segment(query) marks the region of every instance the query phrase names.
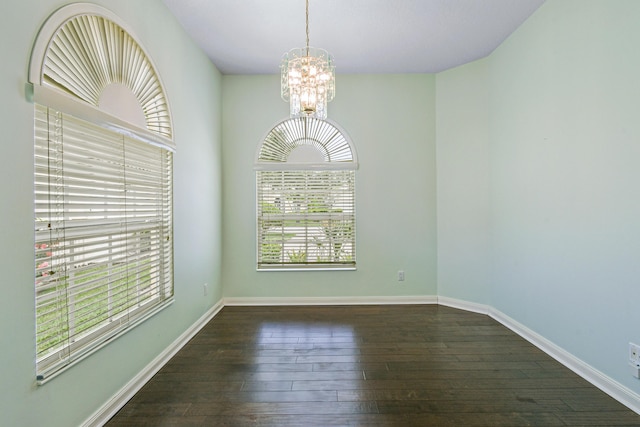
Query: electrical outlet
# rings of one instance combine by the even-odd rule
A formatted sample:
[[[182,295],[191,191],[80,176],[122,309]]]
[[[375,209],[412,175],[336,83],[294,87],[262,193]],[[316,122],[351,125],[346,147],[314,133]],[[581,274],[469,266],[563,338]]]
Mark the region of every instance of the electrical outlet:
[[[631,365],[638,367],[640,367],[640,346],[636,344],[630,342],[629,345],[629,361]]]
[[[404,281],[405,279],[405,274],[403,270],[399,270],[398,273],[398,281]]]
[[[206,282],[203,286],[203,295],[206,296],[207,296],[208,292],[208,285]]]

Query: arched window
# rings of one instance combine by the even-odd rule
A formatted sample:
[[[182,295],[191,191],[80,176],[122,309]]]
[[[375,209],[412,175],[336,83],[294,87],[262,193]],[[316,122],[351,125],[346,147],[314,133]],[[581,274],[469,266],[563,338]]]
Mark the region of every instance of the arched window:
[[[32,54],[29,79],[32,85],[35,108],[35,262],[37,378],[40,384],[173,301],[172,185],[174,148],[170,114],[163,88],[153,65],[133,35],[117,17],[107,10],[93,4],[73,4],[60,9],[49,18],[39,33]]]
[[[355,172],[358,165],[355,150],[347,135],[332,122],[313,118],[293,118],[282,121],[271,130],[259,146],[256,155],[257,225],[257,266],[258,270],[281,269],[356,269]]]

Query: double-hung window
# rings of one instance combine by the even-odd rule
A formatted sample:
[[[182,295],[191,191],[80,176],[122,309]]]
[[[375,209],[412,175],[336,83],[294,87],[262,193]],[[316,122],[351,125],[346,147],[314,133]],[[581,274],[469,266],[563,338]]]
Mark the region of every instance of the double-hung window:
[[[285,120],[271,130],[258,149],[256,161],[257,229],[257,270],[282,269],[354,269],[356,265],[355,174],[357,163],[354,149],[346,134],[329,121],[303,117]]]
[[[30,79],[34,89],[35,143],[34,150],[36,355],[36,371],[39,382],[45,381],[171,303],[173,296],[173,216],[173,146],[169,111],[162,87],[152,64],[133,37],[110,12],[93,5],[77,4],[60,9],[46,23],[34,49]]]

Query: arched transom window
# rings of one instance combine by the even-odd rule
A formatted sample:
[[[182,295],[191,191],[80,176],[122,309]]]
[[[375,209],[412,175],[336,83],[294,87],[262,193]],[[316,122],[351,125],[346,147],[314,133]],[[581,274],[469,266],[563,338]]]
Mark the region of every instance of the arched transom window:
[[[133,35],[114,14],[96,5],[79,3],[62,7],[48,19],[38,35],[32,54],[29,79],[32,85],[35,108],[35,256],[36,360],[38,381],[42,383],[173,301],[172,186],[174,148],[170,113],[162,85],[151,61]]]
[[[348,136],[332,122],[313,118],[292,118],[280,122],[267,135],[259,146],[256,155],[257,233],[257,266],[258,270],[281,269],[354,269],[356,265],[355,174],[358,164],[355,150]]]

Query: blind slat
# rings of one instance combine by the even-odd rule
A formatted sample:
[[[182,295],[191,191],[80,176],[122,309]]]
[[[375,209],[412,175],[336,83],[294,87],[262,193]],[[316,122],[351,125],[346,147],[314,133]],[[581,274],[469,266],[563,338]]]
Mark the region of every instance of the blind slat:
[[[35,243],[37,370],[39,378],[44,378],[100,345],[116,333],[129,327],[170,299],[173,294],[171,227],[172,219],[172,155],[162,148],[135,140],[36,104],[35,173]]]
[[[355,266],[355,172],[351,170],[299,171],[292,170],[272,171],[258,170],[256,174],[257,183],[258,219],[258,268],[320,266],[324,268]]]

